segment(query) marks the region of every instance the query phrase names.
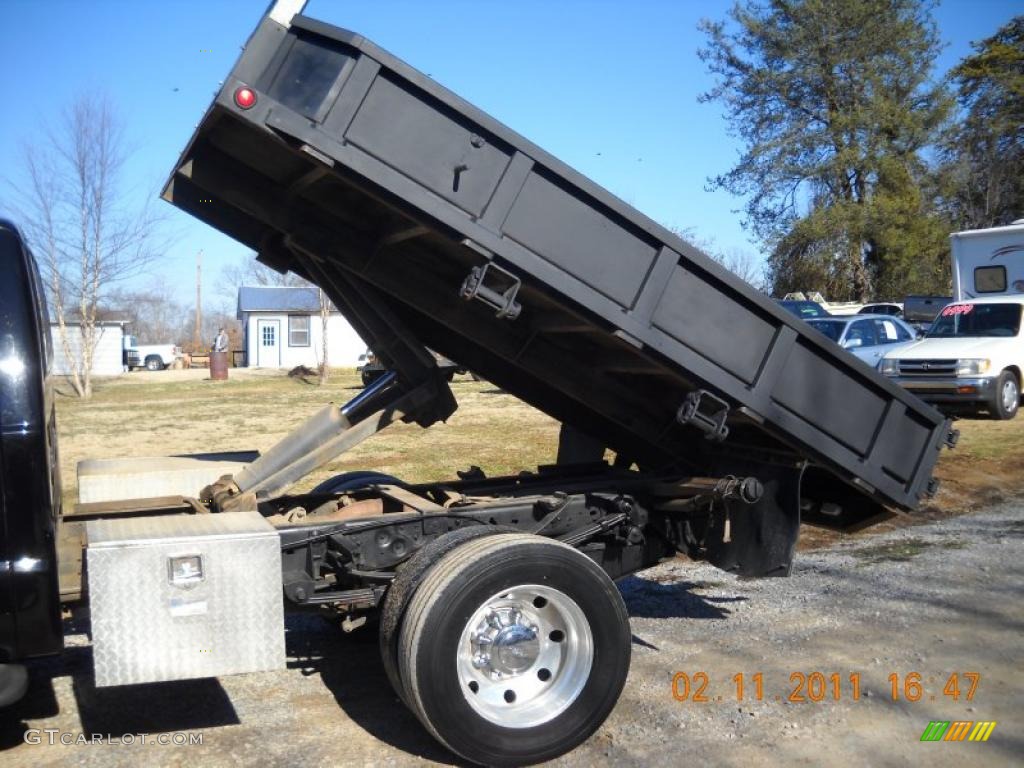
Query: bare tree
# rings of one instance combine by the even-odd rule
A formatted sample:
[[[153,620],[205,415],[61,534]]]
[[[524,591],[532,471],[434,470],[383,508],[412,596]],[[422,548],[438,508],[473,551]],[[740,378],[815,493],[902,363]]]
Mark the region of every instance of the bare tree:
[[[147,288],[141,289],[117,288],[110,293],[106,303],[110,311],[116,318],[128,320],[133,334],[139,338],[140,343],[179,343],[179,335],[182,328],[189,320],[189,310],[180,302],[175,299],[171,287],[172,283],[163,276],[152,280]]]
[[[19,187],[19,213],[27,235],[39,259],[39,265],[50,300],[51,311],[58,326],[60,343],[70,368],[69,378],[76,393],[84,399],[92,395],[92,365],[99,337],[98,314],[111,288],[122,280],[137,275],[160,251],[154,240],[159,224],[146,203],[133,206],[119,184],[127,154],[122,126],[106,97],[85,94],[73,101],[55,130],[42,131],[38,140],[23,147],[26,184]]]
[[[754,254],[749,251],[738,248],[712,248],[707,253],[724,267],[732,272],[758,290],[762,292],[766,291],[767,281],[764,261],[759,262]]]
[[[692,227],[683,229],[675,227],[668,228],[686,241],[699,249],[711,258],[759,291],[766,292],[768,283],[766,273],[766,265],[750,252],[737,247],[725,248],[719,247],[714,238],[698,236]]]
[[[319,378],[318,382],[321,387],[327,382],[329,374],[328,367],[328,324],[331,308],[331,304],[323,289],[318,287],[317,289],[319,310],[321,325],[321,342],[322,350],[321,359],[319,367]]]
[[[218,292],[224,299],[233,303],[237,300],[238,289],[243,286],[259,286],[302,287],[311,285],[306,280],[292,272],[281,273],[259,262],[254,256],[242,256],[234,262],[227,264],[221,269],[217,285]]]
[[[203,340],[201,348],[195,351],[199,354],[204,354],[210,350],[220,328],[224,328],[228,336],[228,352],[244,348],[244,331],[234,312],[223,308],[202,309],[200,335]],[[194,317],[195,309],[193,304],[178,305],[181,311],[177,325],[172,324],[167,327],[167,335],[158,337],[160,342],[175,344],[183,349],[190,348],[194,339],[195,322]],[[141,321],[146,328],[145,315],[142,315]]]

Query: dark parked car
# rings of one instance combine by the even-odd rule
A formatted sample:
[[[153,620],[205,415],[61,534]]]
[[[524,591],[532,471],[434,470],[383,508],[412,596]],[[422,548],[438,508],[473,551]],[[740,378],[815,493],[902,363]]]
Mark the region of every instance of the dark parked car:
[[[368,349],[365,353],[359,356],[359,364],[356,369],[360,376],[364,387],[369,385],[379,377],[386,373],[386,369],[372,350]]]
[[[359,356],[359,364],[356,370],[360,375],[364,388],[368,386],[385,374],[388,370],[372,350],[368,349],[365,354]],[[469,373],[466,369],[438,353],[433,353],[439,368],[444,372],[448,381],[452,381],[455,375]],[[479,377],[472,373],[474,381],[479,381]]]
[[[859,310],[857,314],[864,315],[886,315],[898,317],[903,317],[903,305],[895,302],[876,302],[867,304]]]
[[[829,312],[816,302],[807,300],[780,300],[779,304],[794,315],[803,319],[826,317],[831,316]]]
[[[935,296],[913,295],[906,297],[903,304],[904,308],[903,317],[907,322],[926,329],[934,320],[942,309],[953,301],[952,296]]]

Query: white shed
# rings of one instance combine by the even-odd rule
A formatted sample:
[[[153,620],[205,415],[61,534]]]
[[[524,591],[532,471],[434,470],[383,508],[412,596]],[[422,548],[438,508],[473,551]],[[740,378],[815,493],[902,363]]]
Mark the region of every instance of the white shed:
[[[97,342],[93,357],[92,372],[93,376],[115,376],[123,374],[123,351],[124,321],[103,321],[96,323]],[[53,354],[52,372],[59,375],[66,375],[71,372],[65,355],[58,324],[52,321],[50,326]],[[66,323],[69,346],[75,359],[80,359],[82,344],[82,331],[80,323]]]
[[[322,323],[319,311],[318,289],[308,287],[242,286],[238,293],[238,318],[242,326],[247,367],[280,368],[290,369],[302,365],[312,368],[319,366],[322,353]],[[328,365],[332,367],[355,367],[361,354],[366,351],[367,345],[343,316],[332,305],[327,324]]]

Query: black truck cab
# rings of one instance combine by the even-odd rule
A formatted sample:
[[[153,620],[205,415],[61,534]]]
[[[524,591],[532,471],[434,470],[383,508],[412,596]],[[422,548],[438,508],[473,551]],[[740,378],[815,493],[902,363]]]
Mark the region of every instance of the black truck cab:
[[[53,391],[50,383],[51,345],[47,310],[38,268],[18,229],[11,223],[0,218],[0,420],[0,630],[0,707],[15,701],[24,692],[27,676],[18,660],[59,653],[63,648],[56,549],[61,497]]]

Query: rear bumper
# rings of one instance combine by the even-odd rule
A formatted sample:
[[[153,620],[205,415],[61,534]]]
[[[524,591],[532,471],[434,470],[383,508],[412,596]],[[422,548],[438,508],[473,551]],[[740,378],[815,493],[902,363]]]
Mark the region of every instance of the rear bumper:
[[[929,379],[921,377],[902,377],[893,377],[894,382],[911,392],[926,402],[933,403],[979,403],[992,401],[995,396],[995,380],[991,378],[973,377],[956,377]]]

